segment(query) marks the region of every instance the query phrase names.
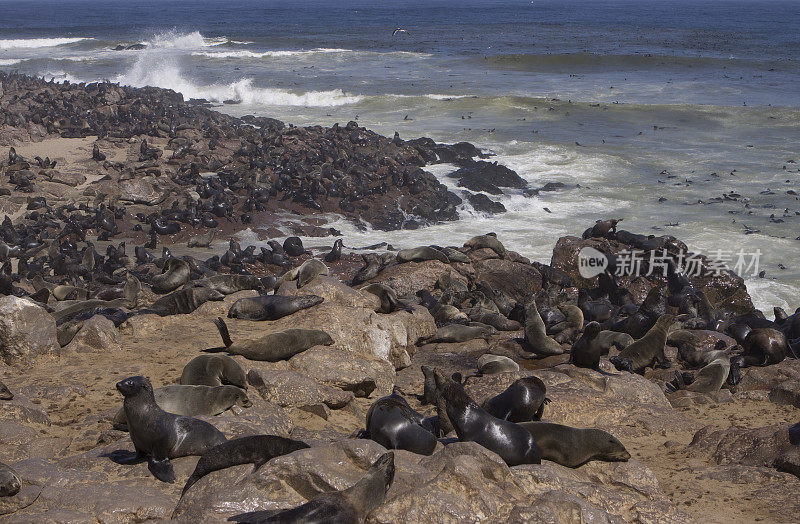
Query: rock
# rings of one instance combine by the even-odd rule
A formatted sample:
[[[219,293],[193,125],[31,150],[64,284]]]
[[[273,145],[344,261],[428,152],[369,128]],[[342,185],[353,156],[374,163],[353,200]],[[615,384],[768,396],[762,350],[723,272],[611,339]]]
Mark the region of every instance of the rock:
[[[369,361],[360,357],[352,352],[317,346],[296,355],[290,359],[289,365],[293,368],[310,376],[323,383],[336,387],[345,391],[352,391],[356,397],[369,397],[379,384],[383,386],[380,393],[388,394],[394,384],[394,367],[386,361],[373,360]]]
[[[121,349],[119,338],[119,333],[113,322],[103,315],[95,315],[83,323],[83,326],[65,349],[67,351],[87,352],[96,351],[117,351]]]
[[[248,373],[248,381],[255,389],[263,399],[284,407],[303,406],[311,404],[322,403],[333,409],[339,409],[343,407],[354,398],[353,392],[346,392],[330,386],[320,384],[308,376],[292,370],[264,369],[251,369]]]
[[[474,209],[480,212],[487,213],[492,215],[506,212],[506,208],[502,203],[492,200],[482,193],[474,194],[468,194],[467,199]]]
[[[119,183],[119,187],[120,193],[119,198],[121,201],[147,205],[156,205],[163,201],[169,193],[155,185],[151,177],[144,177],[142,178],[136,178],[128,180],[124,180]]]
[[[483,161],[468,163],[469,164],[446,176],[459,179],[458,185],[474,191],[481,191],[496,195],[503,194],[502,187],[522,189],[527,188],[527,182],[511,169],[496,163],[491,163]]]
[[[439,278],[451,272],[452,277],[466,285],[468,281],[465,277],[453,269],[451,265],[435,260],[420,262],[410,262],[387,267],[368,283],[380,282],[387,285],[396,291],[398,296],[414,295],[418,291],[423,289],[433,291]]]
[[[6,365],[11,365],[33,362],[36,358],[45,355],[53,355],[59,352],[60,346],[57,341],[55,320],[46,310],[29,299],[12,296],[5,296],[0,299],[0,357]]]
[[[474,278],[476,282],[483,280],[489,283],[492,289],[502,291],[511,299],[524,303],[530,297],[539,293],[542,288],[542,275],[534,266],[506,259],[492,258],[473,262],[476,273]]]

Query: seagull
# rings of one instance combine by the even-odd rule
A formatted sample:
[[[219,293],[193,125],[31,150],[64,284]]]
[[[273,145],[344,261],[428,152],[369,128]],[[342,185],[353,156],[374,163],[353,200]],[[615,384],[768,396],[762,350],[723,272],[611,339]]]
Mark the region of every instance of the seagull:
[[[405,33],[410,35],[410,33],[408,33],[408,31],[402,28],[397,28],[393,31],[392,36],[394,36],[398,33]]]

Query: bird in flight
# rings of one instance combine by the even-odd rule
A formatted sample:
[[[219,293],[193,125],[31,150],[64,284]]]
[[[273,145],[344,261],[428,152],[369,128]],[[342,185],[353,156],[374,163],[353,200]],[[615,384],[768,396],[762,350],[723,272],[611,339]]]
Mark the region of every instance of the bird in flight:
[[[410,35],[410,33],[408,33],[408,31],[402,28],[397,28],[393,31],[392,36],[394,36],[398,33],[405,33]]]

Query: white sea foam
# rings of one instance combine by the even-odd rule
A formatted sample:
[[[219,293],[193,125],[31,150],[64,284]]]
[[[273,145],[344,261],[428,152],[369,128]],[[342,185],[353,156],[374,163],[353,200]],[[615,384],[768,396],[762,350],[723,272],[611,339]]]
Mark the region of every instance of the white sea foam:
[[[15,49],[29,49],[51,47],[55,47],[82,41],[85,40],[94,40],[91,38],[87,38],[78,37],[74,38],[50,38],[28,39],[0,39],[0,50]]]
[[[10,66],[22,62],[22,59],[0,59],[0,67],[5,66]]]

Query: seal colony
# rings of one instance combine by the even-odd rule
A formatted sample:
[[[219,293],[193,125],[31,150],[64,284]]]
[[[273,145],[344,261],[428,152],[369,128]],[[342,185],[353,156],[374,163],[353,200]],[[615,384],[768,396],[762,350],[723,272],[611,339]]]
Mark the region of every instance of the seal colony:
[[[454,219],[452,196],[421,168],[428,162],[448,161],[484,172],[491,168],[469,164],[482,153],[469,144],[441,145],[429,140],[390,140],[358,127],[296,128],[265,118],[234,119],[184,101],[168,90],[124,88],[110,84],[60,85],[16,75],[1,75],[2,128],[41,137],[88,137],[85,160],[103,178],[66,185],[61,161],[35,161],[10,146],[0,165],[0,202],[8,212],[0,224],[0,346],[3,461],[0,465],[0,512],[28,522],[60,508],[49,497],[25,495],[43,485],[54,490],[81,477],[101,478],[94,486],[119,483],[140,499],[160,507],[153,519],[272,521],[299,520],[394,521],[411,506],[432,511],[419,519],[437,521],[437,499],[447,498],[435,478],[458,484],[471,464],[463,497],[447,501],[467,505],[500,491],[511,497],[552,475],[558,484],[546,488],[596,509],[582,494],[609,497],[603,512],[622,511],[615,485],[652,475],[628,450],[685,402],[708,403],[755,389],[760,376],[792,369],[800,339],[800,312],[775,311],[775,321],[753,307],[743,281],[729,271],[702,279],[683,274],[675,263],[664,276],[618,277],[613,266],[592,280],[580,277],[575,253],[589,245],[611,257],[629,248],[665,252],[675,260],[687,247],[674,237],[636,234],[619,228],[621,219],[600,219],[579,236],[560,238],[549,264],[528,261],[490,232],[459,245],[416,246],[398,251],[384,242],[358,250],[341,238],[306,247],[298,236],[246,245],[234,233],[271,220],[267,215],[279,209],[308,214],[333,211],[383,227],[415,226],[396,217],[395,209],[432,221]],[[774,437],[784,448],[767,466],[792,475],[797,428],[783,423]],[[644,507],[657,498],[666,519],[685,520],[660,489],[650,485],[625,488]],[[496,504],[503,519],[537,493]],[[771,389],[769,398],[795,400],[785,380]],[[70,506],[82,520],[97,519],[94,510]],[[336,235],[309,223],[307,232]],[[636,520],[630,512],[614,520]]]

